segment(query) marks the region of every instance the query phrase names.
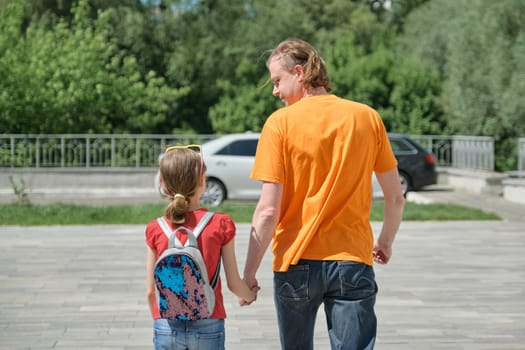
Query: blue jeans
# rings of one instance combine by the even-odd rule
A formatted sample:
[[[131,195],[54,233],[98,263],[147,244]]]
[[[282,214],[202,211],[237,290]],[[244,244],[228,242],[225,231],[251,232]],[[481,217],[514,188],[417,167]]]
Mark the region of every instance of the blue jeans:
[[[313,336],[317,310],[323,302],[324,306],[331,348],[341,350],[356,350],[373,349],[375,343],[377,323],[374,308],[377,287],[373,267],[360,263],[349,261],[330,261],[300,260],[299,264],[290,266],[288,272],[274,272],[274,292],[280,335],[281,349],[286,350],[313,350]]]
[[[188,321],[161,319],[155,319],[153,323],[154,333],[154,350],[161,350],[224,350],[225,345],[225,336],[224,319],[207,319],[192,321]]]

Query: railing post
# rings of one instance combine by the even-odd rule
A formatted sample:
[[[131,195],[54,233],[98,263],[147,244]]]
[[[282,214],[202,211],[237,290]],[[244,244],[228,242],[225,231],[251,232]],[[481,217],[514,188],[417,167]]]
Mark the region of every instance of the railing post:
[[[525,138],[519,138],[518,141],[518,170],[521,171],[525,171]]]
[[[116,162],[115,157],[116,157],[115,150],[115,137],[113,134],[111,137],[111,167],[115,167]]]
[[[36,136],[36,141],[35,146],[36,144],[35,157],[36,158],[35,160],[36,168],[39,168],[40,166],[40,137],[38,136]]]
[[[426,146],[427,152],[432,153],[433,153],[433,146],[434,140],[432,135],[431,134],[428,138],[428,140]]]
[[[489,169],[490,171],[494,171],[495,167],[495,161],[494,156],[495,152],[494,145],[494,139],[491,137],[489,141]]]
[[[10,144],[11,152],[11,167],[15,167],[15,136],[11,137],[11,146]]]
[[[60,139],[61,141],[61,168],[64,168],[65,166],[65,140],[64,135],[61,135]]]
[[[140,167],[140,140],[138,137],[136,140],[136,166],[137,168]]]
[[[90,139],[88,135],[86,138],[86,168],[89,168],[90,166]]]

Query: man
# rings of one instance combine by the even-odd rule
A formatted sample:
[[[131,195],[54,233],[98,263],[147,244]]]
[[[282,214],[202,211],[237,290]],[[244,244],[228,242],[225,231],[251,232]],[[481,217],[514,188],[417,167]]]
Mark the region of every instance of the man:
[[[330,83],[324,61],[310,44],[298,39],[290,39],[282,42],[271,53],[267,63],[273,85],[273,94],[282,100],[285,107],[274,112],[267,120],[261,133],[251,177],[263,182],[261,195],[254,213],[245,269],[244,278],[250,287],[257,286],[256,272],[272,238],[275,301],[282,349],[313,350],[313,336],[317,310],[324,303],[330,341],[332,349],[373,349],[376,335],[375,298],[377,291],[372,262],[387,264],[392,254],[392,245],[402,217],[404,202],[397,166],[382,120],[376,111],[365,105],[343,99],[329,93]],[[384,194],[384,222],[380,233],[375,242],[369,221],[371,202],[371,180],[374,170]]]

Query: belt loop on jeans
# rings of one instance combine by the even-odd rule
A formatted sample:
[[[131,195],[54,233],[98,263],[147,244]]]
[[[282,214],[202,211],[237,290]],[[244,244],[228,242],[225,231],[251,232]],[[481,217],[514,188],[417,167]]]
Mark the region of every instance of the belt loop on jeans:
[[[323,282],[323,288],[326,289],[327,285],[327,263],[330,261],[326,261],[325,260],[321,261],[321,270]]]

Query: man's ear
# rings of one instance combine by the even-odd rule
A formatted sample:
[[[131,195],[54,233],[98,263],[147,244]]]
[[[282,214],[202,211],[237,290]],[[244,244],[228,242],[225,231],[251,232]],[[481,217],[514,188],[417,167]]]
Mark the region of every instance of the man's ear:
[[[293,70],[295,75],[298,75],[296,76],[302,77],[304,74],[304,70],[303,66],[297,64],[297,65],[294,66]]]

